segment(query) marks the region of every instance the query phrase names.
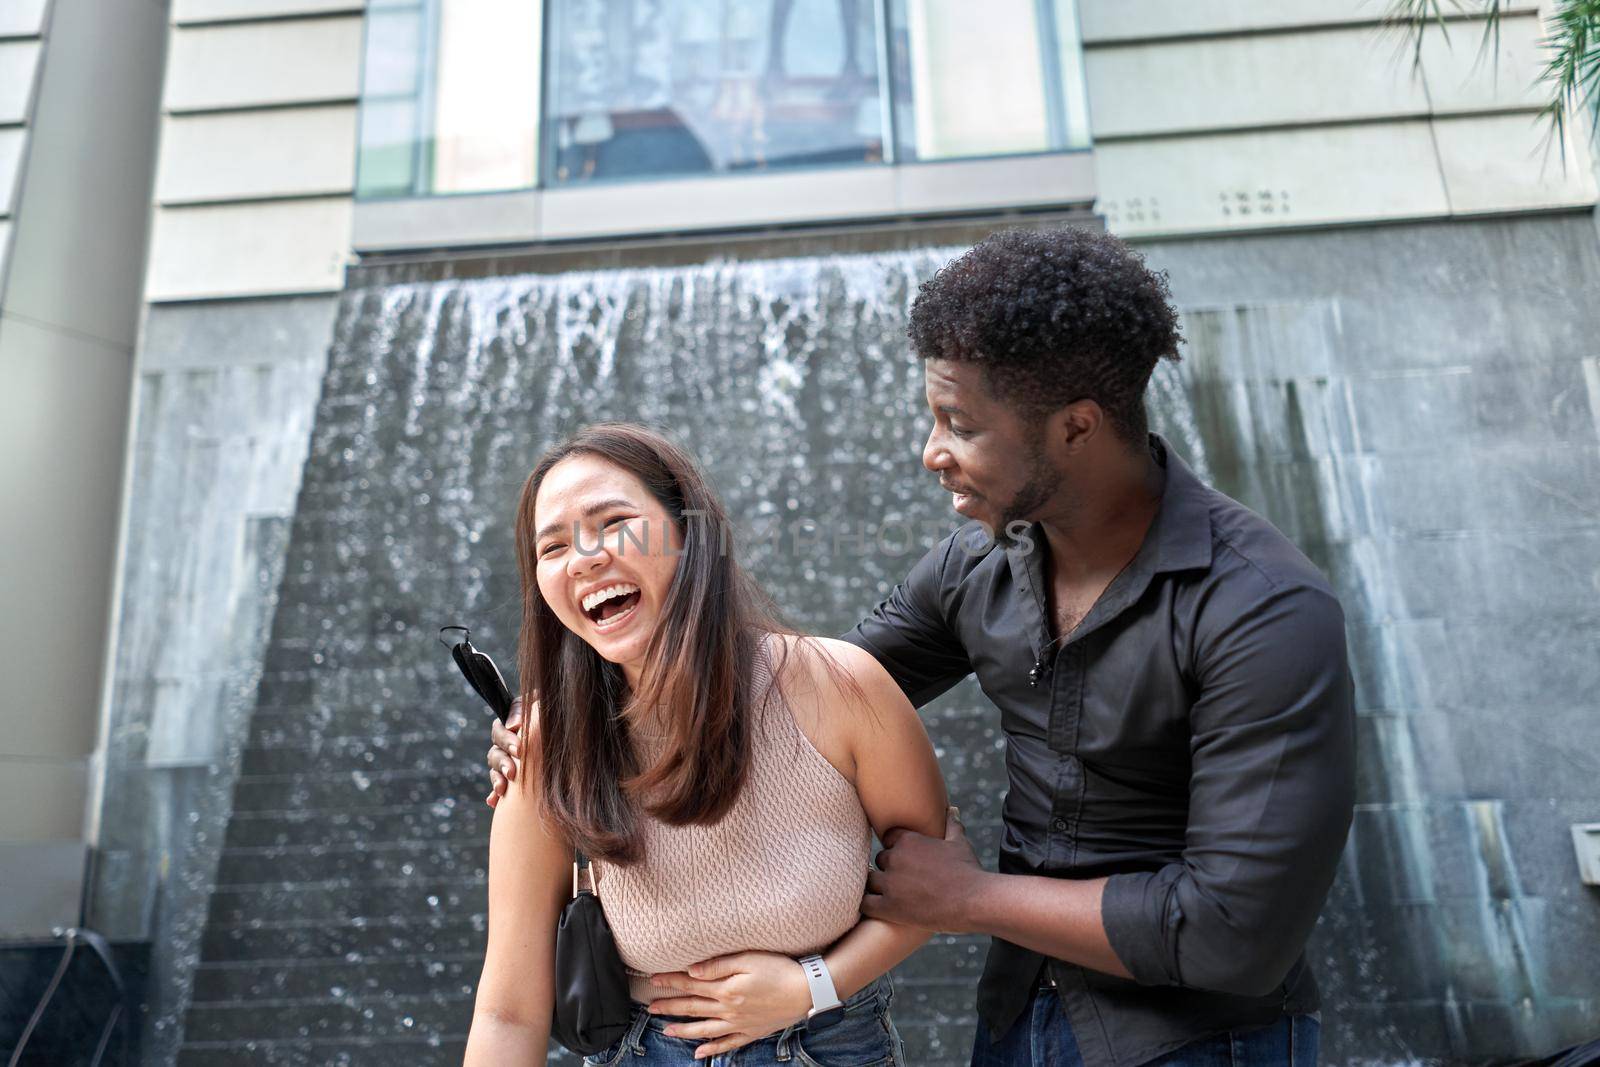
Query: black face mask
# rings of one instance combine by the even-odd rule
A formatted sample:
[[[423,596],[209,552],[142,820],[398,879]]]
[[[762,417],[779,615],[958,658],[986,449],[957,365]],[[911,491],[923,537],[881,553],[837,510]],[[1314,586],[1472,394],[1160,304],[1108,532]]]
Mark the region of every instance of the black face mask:
[[[470,642],[470,631],[467,627],[453,625],[441,628],[441,641],[450,649],[452,657],[476,693],[484,700],[504,724],[513,705],[513,699],[497,667],[489,656],[475,649]],[[442,635],[449,630],[459,630],[463,636],[453,644],[447,643]]]

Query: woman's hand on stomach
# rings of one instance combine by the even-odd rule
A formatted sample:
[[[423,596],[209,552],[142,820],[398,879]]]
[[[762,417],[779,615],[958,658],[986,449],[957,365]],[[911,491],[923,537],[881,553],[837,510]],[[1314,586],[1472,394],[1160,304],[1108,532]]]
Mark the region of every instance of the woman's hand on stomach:
[[[797,960],[777,953],[751,951],[715,958],[692,965],[687,971],[653,975],[653,984],[674,990],[682,995],[657,999],[648,1006],[652,1014],[694,1016],[697,1021],[671,1024],[665,1031],[669,1036],[702,1040],[695,1053],[697,1060],[722,1054],[782,1030],[805,1018],[811,1006],[809,986]]]

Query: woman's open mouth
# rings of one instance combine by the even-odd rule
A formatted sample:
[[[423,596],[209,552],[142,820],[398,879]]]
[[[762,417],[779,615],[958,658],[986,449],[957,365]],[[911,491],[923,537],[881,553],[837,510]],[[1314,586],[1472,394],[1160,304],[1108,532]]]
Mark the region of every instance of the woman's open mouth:
[[[583,598],[582,609],[597,631],[608,632],[622,626],[634,613],[641,599],[640,587],[631,583],[619,582],[594,591]]]

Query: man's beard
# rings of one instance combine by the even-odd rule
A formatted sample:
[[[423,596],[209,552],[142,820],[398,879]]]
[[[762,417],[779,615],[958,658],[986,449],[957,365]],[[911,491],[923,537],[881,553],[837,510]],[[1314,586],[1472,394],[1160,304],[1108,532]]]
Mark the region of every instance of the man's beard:
[[[1014,523],[1028,524],[1032,521],[1031,517],[1049,503],[1061,487],[1062,477],[1046,463],[1043,451],[1043,430],[1034,434],[1024,459],[1026,475],[1023,483],[1012,496],[1010,501],[1000,508],[1001,515],[998,529],[995,533],[996,540],[1010,541],[1009,531]]]

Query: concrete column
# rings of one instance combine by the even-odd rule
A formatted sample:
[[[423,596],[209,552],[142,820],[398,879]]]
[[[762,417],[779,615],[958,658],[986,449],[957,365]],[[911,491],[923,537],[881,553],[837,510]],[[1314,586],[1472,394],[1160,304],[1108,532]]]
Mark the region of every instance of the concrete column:
[[[93,758],[100,730],[100,696],[110,620],[132,359],[140,312],[167,14],[164,2],[104,4],[101,0],[54,0],[38,23],[39,54],[31,87],[0,308],[0,481],[5,502],[0,527],[0,893],[0,937],[36,936],[78,921],[86,855],[93,832]]]

